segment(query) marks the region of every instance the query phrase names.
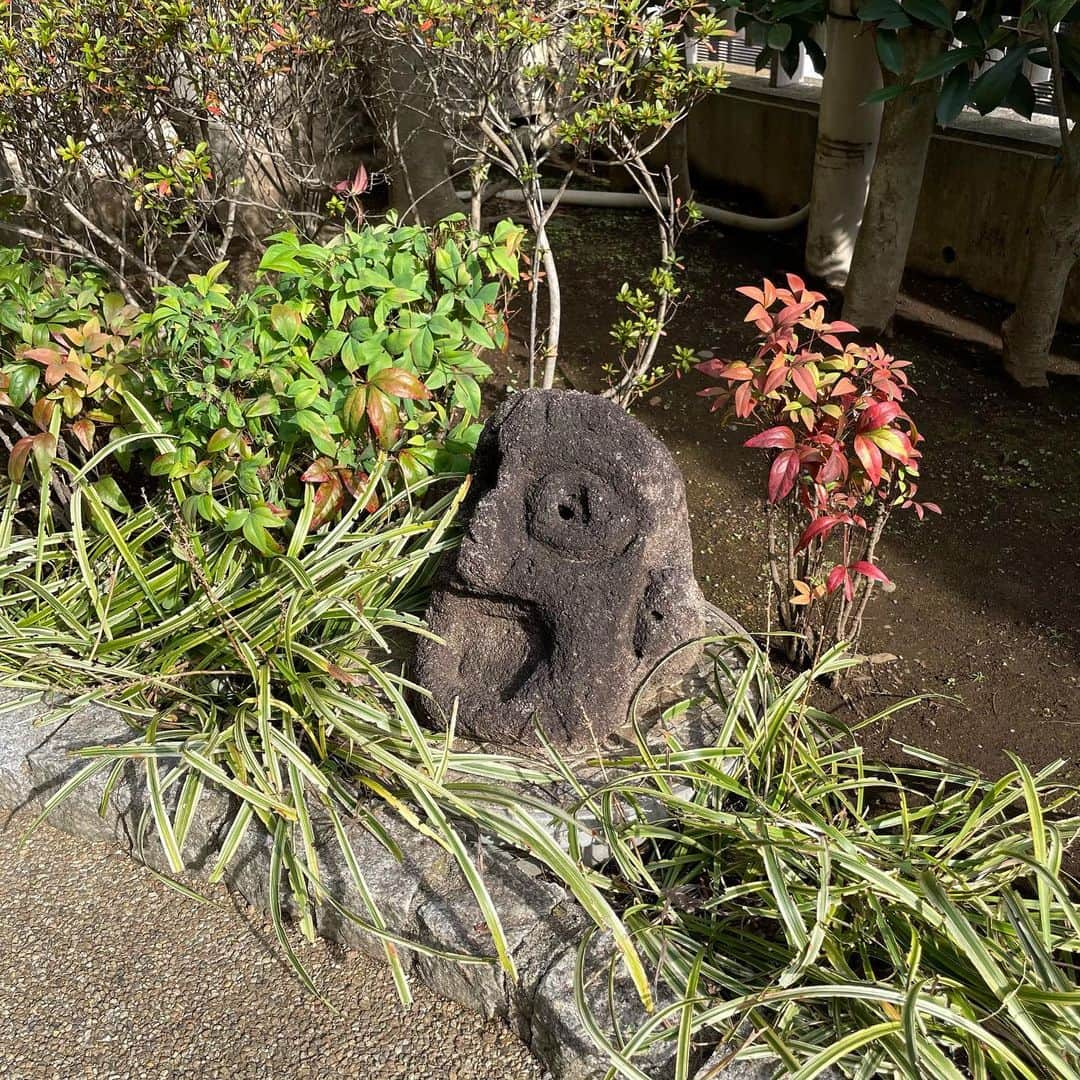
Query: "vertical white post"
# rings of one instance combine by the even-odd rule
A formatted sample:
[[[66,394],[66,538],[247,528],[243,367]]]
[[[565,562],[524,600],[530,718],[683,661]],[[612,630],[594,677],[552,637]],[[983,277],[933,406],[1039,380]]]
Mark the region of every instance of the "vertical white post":
[[[852,13],[852,0],[831,0],[826,28],[826,70],[822,86],[805,259],[808,271],[839,288],[846,281],[862,216],[875,154],[882,109],[881,103],[865,104],[866,97],[883,84],[872,37]]]

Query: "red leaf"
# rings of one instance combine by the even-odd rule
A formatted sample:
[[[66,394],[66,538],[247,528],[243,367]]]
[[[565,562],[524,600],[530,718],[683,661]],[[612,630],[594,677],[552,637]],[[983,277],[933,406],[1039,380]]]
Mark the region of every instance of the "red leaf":
[[[755,405],[753,399],[752,382],[742,382],[735,391],[734,398],[736,414],[739,418],[746,418],[750,416],[754,410]]]
[[[774,461],[770,469],[768,484],[768,499],[770,503],[775,503],[786,497],[792,490],[799,472],[800,464],[798,453],[794,449],[782,451]]]
[[[882,463],[881,452],[873,442],[861,435],[856,435],[854,441],[854,450],[868,477],[875,487],[880,483],[882,472]]]
[[[322,483],[330,479],[335,468],[334,463],[329,457],[318,457],[300,476],[301,481],[309,483]]]
[[[796,443],[794,433],[790,427],[781,425],[772,427],[753,436],[744,442],[744,446],[751,448],[772,448],[793,449]]]
[[[743,286],[736,288],[736,292],[754,301],[758,304],[764,304],[765,300],[765,295],[762,290],[752,286]]]
[[[876,402],[865,410],[860,416],[858,426],[858,431],[863,432],[884,427],[903,414],[899,405],[894,401],[886,401],[884,402]]]
[[[384,393],[372,386],[367,394],[367,414],[372,428],[380,445],[385,448],[390,446],[393,442],[397,432],[398,409]]]
[[[816,401],[817,397],[816,383],[812,373],[806,366],[796,366],[791,369],[791,372],[793,381],[800,391],[811,401]]]
[[[752,307],[744,318],[744,322],[766,322],[771,328],[772,322],[771,318],[763,305],[758,303]]]
[[[14,445],[9,456],[7,468],[9,478],[14,484],[22,481],[27,461],[33,448],[35,436],[27,436],[18,440]]]
[[[853,519],[848,515],[820,515],[810,522],[802,534],[797,544],[796,551],[800,551],[809,545],[812,541],[820,536],[825,539],[838,524],[854,524]]]
[[[846,480],[849,472],[848,458],[838,446],[834,446],[824,464],[819,471],[816,478],[818,483],[825,485],[838,481]]]
[[[826,584],[827,591],[830,595],[848,578],[848,572],[846,567],[838,564],[829,573]]]
[[[865,560],[861,560],[854,563],[851,569],[869,579],[880,582],[884,584],[891,584],[890,580],[880,568],[873,564]]]
[[[311,522],[311,529],[316,529],[337,515],[343,503],[344,495],[344,488],[339,477],[336,474],[320,484],[316,491],[314,501],[314,512]]]

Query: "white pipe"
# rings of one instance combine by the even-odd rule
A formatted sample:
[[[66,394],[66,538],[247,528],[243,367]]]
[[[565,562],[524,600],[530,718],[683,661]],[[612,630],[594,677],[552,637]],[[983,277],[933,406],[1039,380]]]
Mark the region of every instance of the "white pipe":
[[[786,216],[773,218],[762,218],[695,203],[704,218],[734,228],[759,232],[777,232],[794,228],[806,220],[809,212],[808,205]],[[607,208],[645,208],[651,205],[644,195],[633,193],[576,190],[568,189],[562,193],[560,203]],[[509,188],[497,192],[495,197],[517,202],[524,202],[524,195],[519,189]],[[549,203],[558,196],[560,190],[548,188],[540,191],[543,202]],[[468,200],[471,192],[458,192],[459,197]],[[666,209],[668,200],[662,197],[662,203]]]

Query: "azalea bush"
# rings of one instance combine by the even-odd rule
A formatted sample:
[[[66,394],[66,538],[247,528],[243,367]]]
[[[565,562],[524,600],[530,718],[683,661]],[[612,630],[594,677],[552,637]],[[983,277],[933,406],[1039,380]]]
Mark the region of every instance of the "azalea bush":
[[[330,184],[339,178],[338,155],[353,142],[360,75],[354,18],[346,5],[289,6],[274,0],[201,4],[83,0],[67,3],[10,0],[0,30],[0,148],[7,163],[6,214],[20,237],[38,251],[78,256],[101,267],[129,298],[147,299],[151,288],[228,257],[234,238],[257,244],[264,234],[289,222],[312,233],[321,222]]]
[[[503,307],[516,276],[521,228],[503,221],[490,236],[471,236],[459,217],[429,230],[389,223],[344,233],[326,245],[306,244],[289,232],[271,238],[260,268],[264,279],[249,292],[237,292],[222,279],[227,263],[155,291],[154,304],[145,311],[127,303],[92,273],[69,274],[0,252],[0,436],[8,447],[7,478],[46,516],[67,520],[71,468],[86,469],[92,498],[123,514],[163,484],[175,494],[188,524],[197,518],[242,537],[265,555],[280,550],[302,513],[315,530],[334,520],[359,496],[375,509],[367,477],[381,459],[390,460],[394,482],[405,488],[431,474],[464,472],[479,431],[480,383],[490,372],[479,353],[507,344]],[[54,497],[43,502],[32,493],[51,489]]]
[[[697,365],[697,370],[719,384],[700,390],[725,422],[752,424],[760,429],[744,445],[772,453],[767,482],[768,562],[774,610],[781,630],[796,635],[787,639],[790,658],[804,663],[840,639],[857,646],[868,601],[876,586],[893,587],[876,560],[880,541],[893,509],[912,510],[922,521],[926,512],[941,513],[937,504],[917,500],[921,436],[903,405],[913,392],[907,372],[911,362],[894,358],[879,345],[865,346],[841,339],[858,332],[846,321],[826,321],[823,294],[808,289],[799,277],[788,274],[786,288],[765,280],[761,287],[747,286],[736,290],[753,302],[745,319],[759,331],[757,350],[749,360],[710,358]]]

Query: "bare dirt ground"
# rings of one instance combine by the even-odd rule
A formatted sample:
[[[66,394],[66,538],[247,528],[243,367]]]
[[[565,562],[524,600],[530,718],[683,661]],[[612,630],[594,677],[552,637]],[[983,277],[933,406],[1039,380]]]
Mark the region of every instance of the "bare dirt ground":
[[[199,904],[173,890],[121,853],[102,844],[90,844],[45,827],[20,851],[18,835],[30,822],[25,816],[0,824],[0,1076],[8,1080],[81,1080],[85,1079],[316,1080],[334,1076],[374,1080],[540,1080],[540,1070],[522,1043],[502,1023],[487,1020],[416,985],[411,1009],[401,1009],[387,966],[322,941],[297,946],[331,1008],[309,995],[285,961],[268,921],[234,905],[224,887],[208,891],[211,903]]]
[[[931,699],[863,732],[863,742],[873,753],[897,757],[900,743],[914,744],[994,773],[1008,767],[1007,749],[1038,767],[1058,757],[1075,759],[1080,743],[1080,380],[1055,379],[1049,392],[1020,393],[1003,377],[984,333],[957,338],[940,329],[962,318],[994,332],[1009,308],[954,283],[909,276],[904,289],[920,311],[937,311],[935,325],[899,321],[890,351],[915,363],[910,372],[919,394],[909,407],[925,437],[920,497],[941,503],[945,515],[920,524],[909,514],[896,514],[878,561],[899,587],[871,603],[863,645],[866,652],[897,654],[897,662],[876,668],[853,691],[855,713],[870,715],[898,696],[926,692],[957,697],[959,703]],[[740,446],[748,431],[722,430],[695,392],[707,383],[695,373],[661,387],[634,410],[675,452],[687,481],[699,577],[709,598],[755,630],[765,629],[764,531],[761,511],[766,457]],[[646,215],[577,209],[556,214],[552,236],[560,261],[564,299],[562,370],[567,383],[588,390],[602,387],[601,363],[612,355],[608,332],[618,312],[611,299],[622,281],[641,281],[656,248]],[[774,237],[727,233],[705,224],[685,240],[687,295],[670,330],[669,341],[733,356],[744,353],[753,332],[742,323],[747,304],[733,289],[802,268],[800,235]],[[1080,331],[1065,329],[1054,350],[1068,360],[1080,360]],[[509,360],[505,375],[520,386],[527,378],[521,360]]]

